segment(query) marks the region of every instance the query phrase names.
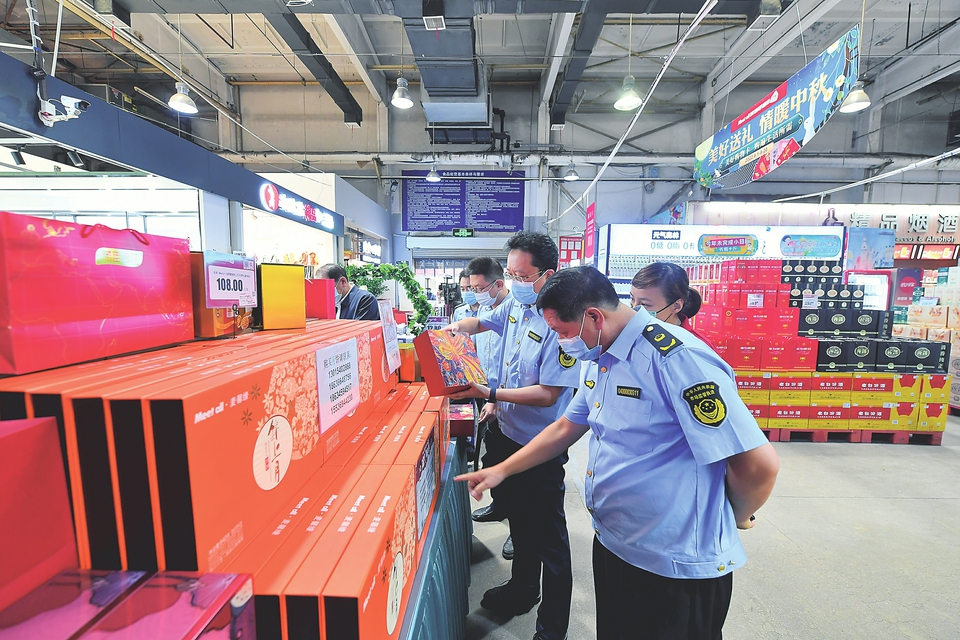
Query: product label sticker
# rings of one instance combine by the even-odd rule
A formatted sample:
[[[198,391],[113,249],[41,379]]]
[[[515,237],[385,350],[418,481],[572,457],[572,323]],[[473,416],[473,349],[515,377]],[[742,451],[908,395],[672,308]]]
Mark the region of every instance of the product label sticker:
[[[322,435],[340,420],[355,410],[360,405],[360,375],[358,363],[358,342],[355,337],[350,340],[320,349],[316,352],[320,431]]]

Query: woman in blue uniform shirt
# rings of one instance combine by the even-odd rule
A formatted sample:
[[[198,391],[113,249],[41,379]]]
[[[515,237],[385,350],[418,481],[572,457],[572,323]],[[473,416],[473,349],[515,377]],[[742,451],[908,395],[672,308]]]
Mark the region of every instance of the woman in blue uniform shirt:
[[[644,310],[635,311],[620,302],[611,283],[593,267],[578,267],[557,272],[541,289],[537,304],[567,355],[583,360],[582,384],[564,414],[505,462],[458,478],[467,481],[474,498],[509,477],[555,456],[590,431],[590,453],[585,482],[585,502],[595,527],[593,556],[598,640],[720,640],[732,592],[732,572],[747,563],[737,530],[753,526],[753,515],[771,494],[779,466],[776,454],[738,395],[733,371],[708,347],[682,327],[664,323]]]

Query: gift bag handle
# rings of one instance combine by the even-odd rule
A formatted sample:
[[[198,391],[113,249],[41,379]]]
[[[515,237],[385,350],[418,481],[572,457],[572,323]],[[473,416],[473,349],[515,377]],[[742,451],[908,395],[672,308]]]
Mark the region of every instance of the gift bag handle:
[[[92,234],[95,229],[100,228],[114,231],[115,229],[106,225],[99,223],[92,225],[84,225],[84,227],[81,231],[81,237],[85,238]],[[150,243],[148,238],[143,233],[133,229],[125,229],[130,233],[142,244],[148,246]]]

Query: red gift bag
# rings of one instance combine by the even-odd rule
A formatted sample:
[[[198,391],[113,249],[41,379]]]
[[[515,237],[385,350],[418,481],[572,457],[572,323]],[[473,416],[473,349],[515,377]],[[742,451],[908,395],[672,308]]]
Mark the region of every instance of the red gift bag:
[[[193,338],[189,245],[187,240],[147,235],[131,230],[116,230],[100,225],[91,226],[0,212],[0,374],[25,373],[179,342]]]

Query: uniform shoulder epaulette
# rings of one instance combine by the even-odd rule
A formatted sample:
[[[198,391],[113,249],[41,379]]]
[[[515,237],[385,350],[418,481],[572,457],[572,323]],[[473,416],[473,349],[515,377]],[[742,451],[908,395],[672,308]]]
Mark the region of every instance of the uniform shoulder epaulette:
[[[661,326],[656,324],[650,324],[643,331],[643,336],[655,349],[659,353],[664,356],[668,355],[683,344],[682,342]]]

